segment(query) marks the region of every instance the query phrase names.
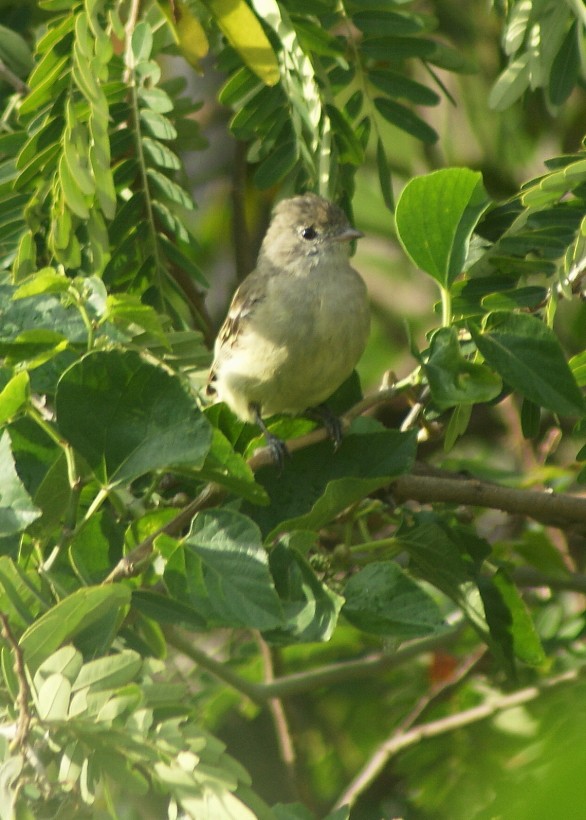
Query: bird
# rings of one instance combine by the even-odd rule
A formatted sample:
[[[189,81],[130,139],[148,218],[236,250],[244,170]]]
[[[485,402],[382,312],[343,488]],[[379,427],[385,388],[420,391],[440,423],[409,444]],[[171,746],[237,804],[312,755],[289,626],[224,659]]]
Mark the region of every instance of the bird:
[[[322,421],[337,448],[341,439],[341,424],[324,403],[351,374],[363,352],[369,336],[370,316],[366,284],[349,262],[350,242],[363,236],[362,232],[353,227],[340,206],[314,193],[307,193],[281,200],[275,207],[260,249],[256,266],[236,290],[226,318],[219,331],[214,348],[214,356],[205,392],[211,400],[225,402],[240,420],[255,423],[264,435],[274,461],[281,469],[288,454],[285,443],[267,429],[264,418],[278,414],[303,415]]]

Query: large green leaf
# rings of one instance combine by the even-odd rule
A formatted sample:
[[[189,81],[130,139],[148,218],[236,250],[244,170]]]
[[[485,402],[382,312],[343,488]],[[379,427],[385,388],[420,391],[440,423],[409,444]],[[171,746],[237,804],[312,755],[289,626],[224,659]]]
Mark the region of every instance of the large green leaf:
[[[269,569],[267,554],[261,543],[260,532],[253,522],[239,513],[224,508],[198,514],[181,548],[176,549],[168,559],[165,571],[165,580],[172,595],[182,603],[189,604],[212,624],[231,626],[244,626],[265,630],[282,625],[282,609]]]
[[[355,422],[349,434],[345,436],[339,449],[335,453],[329,440],[293,454],[279,477],[275,468],[267,468],[257,473],[257,479],[265,488],[271,500],[271,505],[260,509],[246,506],[246,511],[259,525],[269,539],[282,530],[300,529],[317,530],[347,507],[410,469],[415,456],[416,434],[383,429],[373,421],[361,419]]]
[[[399,530],[398,539],[410,555],[413,569],[419,576],[431,583],[458,604],[471,622],[484,638],[488,639],[488,628],[483,604],[476,581],[477,573],[474,560],[462,550],[457,540],[443,527],[431,517],[420,516],[416,524]]]
[[[505,382],[536,404],[562,415],[582,415],[585,410],[583,398],[565,358],[557,337],[544,323],[534,316],[504,312],[492,314],[489,326],[483,332],[471,324],[470,329],[476,345],[486,360],[501,376]]]
[[[329,640],[335,628],[339,612],[344,599],[319,580],[303,556],[295,547],[297,532],[283,537],[270,553],[270,567],[282,605],[284,614],[284,627],[265,633],[265,637],[272,642],[280,643],[324,641]]]
[[[349,579],[344,590],[345,603],[342,611],[344,616],[356,627],[365,631],[380,635],[392,636],[401,640],[405,640],[430,634],[440,629],[443,624],[443,618],[436,602],[393,561],[371,563]]]
[[[404,188],[396,206],[396,226],[400,241],[413,263],[434,278],[442,287],[447,289],[464,268],[471,235],[479,219],[489,202],[480,173],[464,168],[450,168],[412,179]]]
[[[527,606],[515,585],[504,570],[500,569],[489,579],[481,579],[485,583],[480,583],[479,587],[484,603],[486,615],[493,637],[503,646],[510,642],[510,654],[515,656],[527,664],[538,666],[544,663],[546,659],[544,651]]]
[[[43,661],[64,643],[90,627],[95,627],[102,618],[110,613],[118,611],[130,603],[130,588],[119,584],[114,585],[81,588],[52,608],[38,619],[25,631],[20,640],[26,663],[33,674]]]
[[[33,522],[41,515],[41,511],[35,506],[22,483],[17,473],[11,447],[11,442],[7,431],[4,431],[0,437],[0,538],[24,531]]]
[[[177,465],[185,465],[197,469],[203,464],[211,442],[211,427],[198,409],[192,396],[179,379],[163,369],[145,362],[136,352],[113,351],[90,353],[67,370],[59,382],[56,399],[57,423],[62,434],[87,461],[103,485],[112,485],[131,480],[150,471]]]
[[[425,371],[434,402],[441,410],[460,404],[473,404],[492,400],[502,391],[502,383],[501,378],[486,366],[470,361],[463,356],[461,351],[456,328],[440,328],[433,336],[431,341],[429,357],[424,366]]]

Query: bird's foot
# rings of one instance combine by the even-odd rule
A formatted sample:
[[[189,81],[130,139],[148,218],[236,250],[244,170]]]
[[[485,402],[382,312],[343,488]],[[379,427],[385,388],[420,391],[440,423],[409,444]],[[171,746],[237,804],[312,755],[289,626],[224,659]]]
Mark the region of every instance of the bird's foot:
[[[308,409],[304,411],[303,415],[322,424],[326,430],[328,437],[333,441],[335,450],[339,449],[343,436],[343,427],[340,418],[334,414],[332,410],[326,405],[322,404]]]
[[[265,437],[266,444],[271,454],[272,461],[278,470],[279,474],[283,471],[285,460],[291,456],[284,441],[279,438],[269,431],[262,418],[260,405],[256,404],[251,404],[250,409],[255,422]]]

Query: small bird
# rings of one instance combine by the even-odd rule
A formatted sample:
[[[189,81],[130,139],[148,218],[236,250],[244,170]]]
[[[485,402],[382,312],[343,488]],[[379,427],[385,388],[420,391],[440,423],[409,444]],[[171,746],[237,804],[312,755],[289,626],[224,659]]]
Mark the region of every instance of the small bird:
[[[368,338],[370,322],[366,285],[349,263],[349,242],[364,235],[351,226],[340,206],[312,192],[280,201],[276,207],[261,247],[256,267],[243,281],[234,294],[229,311],[216,339],[213,362],[206,389],[207,395],[227,404],[240,419],[256,423],[264,434],[276,463],[282,468],[287,451],[284,443],[268,431],[262,418],[281,413],[307,416],[321,420],[337,447],[341,439],[340,421],[323,404],[351,373],[363,352]]]

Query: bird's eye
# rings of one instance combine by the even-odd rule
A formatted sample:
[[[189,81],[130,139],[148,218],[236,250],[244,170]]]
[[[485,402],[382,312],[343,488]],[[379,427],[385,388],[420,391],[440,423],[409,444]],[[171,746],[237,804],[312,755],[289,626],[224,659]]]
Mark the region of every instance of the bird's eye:
[[[312,240],[316,238],[318,234],[316,230],[313,226],[305,227],[301,232],[301,236],[306,240]]]

